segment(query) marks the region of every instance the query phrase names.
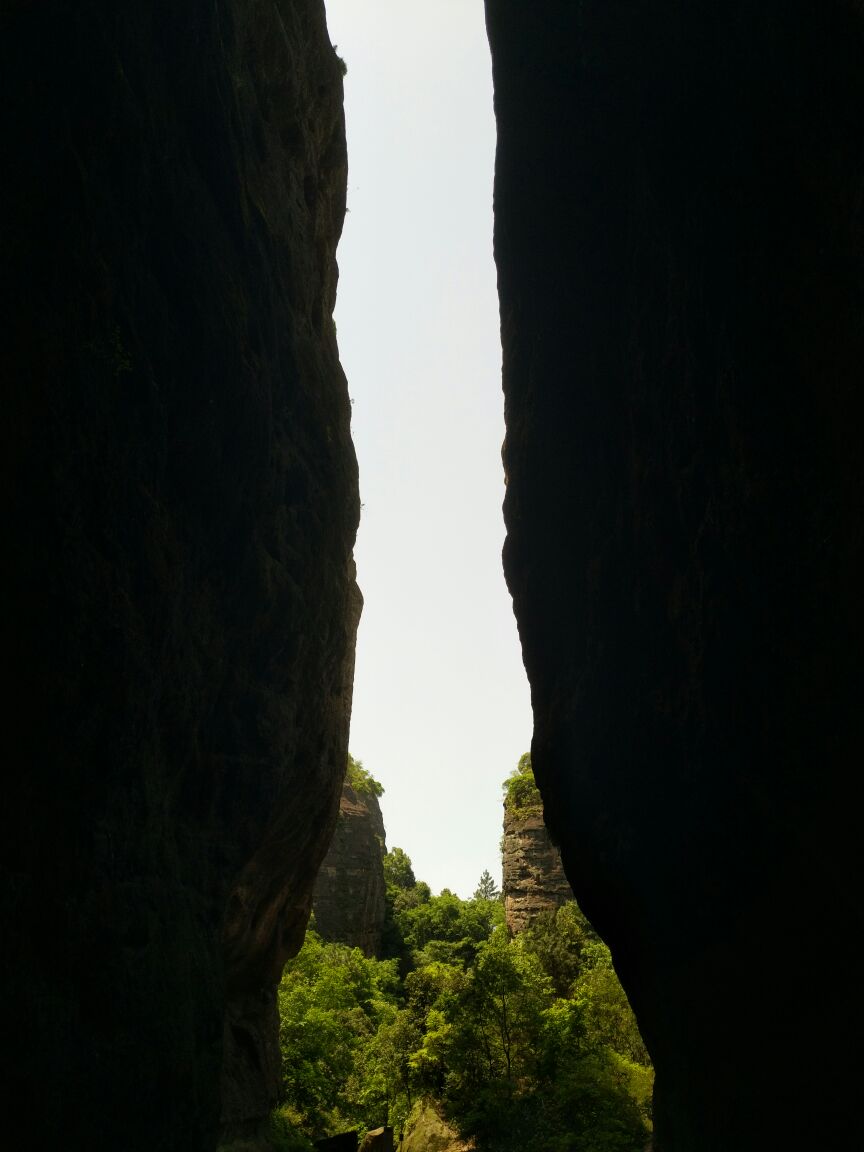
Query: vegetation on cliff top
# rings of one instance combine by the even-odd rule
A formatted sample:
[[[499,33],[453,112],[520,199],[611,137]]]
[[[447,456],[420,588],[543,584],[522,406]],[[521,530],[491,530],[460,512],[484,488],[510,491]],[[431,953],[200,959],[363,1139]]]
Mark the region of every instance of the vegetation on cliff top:
[[[347,760],[347,766],[345,778],[345,783],[358,793],[380,797],[384,792],[383,786],[366,770],[361,761],[356,759],[349,753]]]
[[[542,799],[534,778],[530,752],[522,755],[516,767],[503,783],[505,811],[516,817],[522,817],[529,814],[542,811]]]

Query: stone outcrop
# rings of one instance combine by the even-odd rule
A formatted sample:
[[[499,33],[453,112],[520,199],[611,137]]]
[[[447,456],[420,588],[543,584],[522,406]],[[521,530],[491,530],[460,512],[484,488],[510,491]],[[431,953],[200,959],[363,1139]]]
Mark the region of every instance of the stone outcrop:
[[[472,1145],[460,1139],[458,1133],[446,1123],[430,1103],[424,1102],[416,1106],[409,1122],[409,1128],[400,1141],[399,1146],[401,1152],[470,1152]]]
[[[315,886],[313,901],[316,930],[324,939],[360,948],[368,956],[380,955],[382,933],[386,914],[383,858],[385,851],[385,831],[378,798],[372,792],[359,792],[344,784],[335,833]]]
[[[608,942],[656,1067],[657,1152],[744,1152],[789,1146],[843,1148],[858,1124],[858,1040],[864,1021],[860,971],[862,853],[855,787],[864,758],[861,719],[861,654],[864,649],[864,455],[861,450],[864,337],[864,10],[847,0],[679,4],[487,0],[498,129],[495,194],[495,243],[501,309],[506,419],[506,567],[531,686],[535,720],[532,761],[549,822],[580,906]],[[830,993],[814,976],[813,945],[828,961]]]
[[[383,1126],[367,1132],[360,1147],[360,1152],[393,1152],[394,1145],[393,1130],[392,1126]]]
[[[334,827],[346,757],[354,635],[360,610],[351,556],[359,507],[348,398],[332,321],[346,180],[341,67],[328,39],[322,0],[190,0],[27,4],[12,0],[0,12],[3,143],[0,376],[4,383],[6,732],[2,909],[9,1094],[34,1146],[195,1152],[215,1147],[221,1111],[229,1134],[251,1133],[273,1097],[273,987],[284,961],[301,943],[315,877]]]
[[[513,812],[505,806],[502,854],[503,872],[502,889],[507,927],[511,934],[517,934],[529,926],[542,913],[558,908],[574,897],[563,868],[559,850],[552,842],[543,819],[542,809]]]

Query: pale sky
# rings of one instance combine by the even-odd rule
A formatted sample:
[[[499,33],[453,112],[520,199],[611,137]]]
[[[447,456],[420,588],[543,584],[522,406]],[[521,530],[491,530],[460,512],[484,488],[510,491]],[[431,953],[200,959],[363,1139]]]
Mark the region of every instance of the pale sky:
[[[531,743],[530,701],[512,609],[501,568],[503,476],[500,453],[504,433],[498,310],[492,249],[492,186],[495,142],[491,74],[482,0],[326,0],[330,37],[349,69],[345,81],[349,162],[348,213],[338,255],[340,274],[336,319],[341,357],[353,403],[353,434],[359,460],[362,514],[355,556],[365,603],[358,641],[350,750],[385,787],[382,804],[388,847],[401,846],[411,858],[417,878],[469,897],[486,867],[500,884],[501,782]]]

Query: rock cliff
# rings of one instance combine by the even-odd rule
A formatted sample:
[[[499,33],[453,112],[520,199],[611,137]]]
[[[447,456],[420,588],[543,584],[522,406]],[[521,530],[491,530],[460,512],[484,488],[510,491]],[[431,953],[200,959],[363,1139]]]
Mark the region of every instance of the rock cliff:
[[[378,798],[374,793],[356,791],[346,784],[343,788],[335,833],[315,886],[313,901],[316,929],[324,939],[360,948],[368,956],[379,956],[386,912],[383,861],[385,849],[385,831]]]
[[[574,897],[564,871],[559,851],[552,842],[543,819],[542,808],[521,813],[509,811],[505,806],[502,854],[503,864],[502,890],[507,928],[514,935],[528,927],[542,912],[558,908]]]
[[[272,1098],[273,982],[303,937],[315,876],[335,824],[346,755],[354,636],[360,609],[351,556],[359,509],[348,397],[332,323],[346,178],[341,66],[328,40],[322,0],[190,0],[27,4],[13,0],[0,13],[3,151],[0,368],[6,405],[3,452],[7,558],[3,594],[8,778],[2,807],[4,964],[9,1096],[36,1147],[190,1151],[215,1147],[221,1111],[228,1134],[251,1133]]]
[[[609,942],[656,1067],[656,1147],[663,1152],[744,1152],[771,1147],[843,1147],[857,1126],[857,1039],[864,1021],[860,968],[862,853],[854,788],[864,757],[861,723],[861,653],[864,648],[864,458],[860,445],[864,331],[864,12],[848,0],[709,3],[487,0],[498,128],[494,223],[504,358],[507,475],[505,559],[534,705],[533,766],[578,903]],[[831,995],[814,988],[814,962],[802,935],[829,959]]]

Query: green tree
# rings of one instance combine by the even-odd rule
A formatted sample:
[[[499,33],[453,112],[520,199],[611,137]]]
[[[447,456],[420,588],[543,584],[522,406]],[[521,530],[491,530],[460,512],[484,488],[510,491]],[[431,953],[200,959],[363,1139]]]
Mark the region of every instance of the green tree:
[[[431,892],[427,883],[416,881],[410,859],[400,847],[394,847],[384,856],[385,898],[385,920],[382,936],[382,951],[384,956],[398,958],[403,976],[412,965],[410,949],[405,940],[405,934],[408,922],[406,916],[410,910],[430,901]]]
[[[437,1084],[445,1112],[463,1136],[479,1143],[492,1142],[510,1124],[513,1103],[523,1083],[534,1075],[543,1027],[543,1011],[552,1001],[551,985],[536,960],[511,944],[502,927],[478,948],[475,964],[459,979],[447,982],[427,1016],[423,1046],[413,1059],[427,1084]]]
[[[360,950],[323,942],[314,932],[308,932],[300,954],[286,966],[278,991],[285,1116],[310,1137],[375,1118],[365,1115],[365,1069],[369,1065],[377,1033],[384,1024],[391,1022],[397,1012],[398,977],[395,962],[370,960]]]
[[[366,1114],[375,1113],[382,1123],[389,1123],[398,1131],[403,1130],[414,1103],[417,1084],[417,1078],[411,1064],[411,1055],[421,1045],[422,1029],[413,1012],[403,1007],[388,1020],[382,1023],[366,1052],[365,1078],[361,1099]]]
[[[534,1071],[542,1028],[542,1013],[552,1002],[552,985],[534,956],[511,943],[505,931],[500,930],[480,947],[472,974],[471,990],[474,1009],[482,1023],[482,1032],[490,1073],[495,1071],[509,1082],[524,1079]]]
[[[400,847],[393,847],[384,857],[383,863],[385,882],[388,886],[404,890],[409,890],[415,888],[416,882],[411,861],[407,854]]]
[[[473,895],[474,900],[497,900],[500,896],[500,892],[495,881],[488,870],[484,870],[481,876],[477,887]]]
[[[286,968],[279,991],[285,1101],[280,1119],[309,1136],[390,1122],[400,1130],[420,1096],[433,1103],[480,1152],[641,1152],[650,1122],[652,1070],[607,950],[573,901],[542,919],[514,940],[506,934],[501,901],[478,896],[465,902],[446,889],[436,896],[414,874],[408,855],[395,848],[386,862],[389,921],[402,949],[386,962],[368,959],[357,950],[323,942],[310,930],[301,953]]]
[[[589,1035],[600,1045],[604,1045],[628,1061],[647,1067],[651,1062],[638,1028],[634,1013],[612,965],[611,955],[606,945],[597,939],[584,949],[582,970],[573,987],[574,1000],[581,1006]]]
[[[414,967],[434,961],[470,966],[480,944],[488,938],[497,924],[503,921],[503,909],[498,902],[483,900],[464,901],[445,888],[438,896],[433,896],[427,901],[404,909],[396,915]]]
[[[564,906],[541,913],[520,936],[522,947],[536,955],[548,976],[552,979],[556,994],[561,998],[570,995],[574,983],[582,970],[586,947],[600,943],[599,938],[575,901],[568,901]]]
[[[523,945],[521,938],[510,940],[503,927],[478,947],[474,963],[463,973],[441,965],[430,982],[424,968],[411,975],[414,1005],[428,1007],[422,1046],[410,1059],[419,1082],[437,1096],[450,1122],[481,1152],[515,1152],[529,1146],[542,1152],[576,1149],[580,1152],[640,1152],[648,1132],[634,1085],[633,1069],[586,1027],[584,1002],[555,995],[553,983],[536,952]]]

